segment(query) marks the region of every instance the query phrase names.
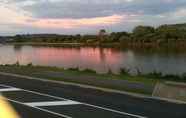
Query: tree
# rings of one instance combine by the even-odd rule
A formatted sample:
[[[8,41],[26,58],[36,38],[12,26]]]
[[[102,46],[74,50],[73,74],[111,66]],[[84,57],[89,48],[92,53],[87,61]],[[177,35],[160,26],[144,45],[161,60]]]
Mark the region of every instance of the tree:
[[[133,33],[133,38],[136,40],[142,41],[146,40],[147,37],[146,36],[150,34],[152,35],[155,31],[155,29],[153,27],[149,26],[136,26],[138,27],[134,28]]]
[[[99,32],[99,36],[103,36],[106,35],[106,30],[105,29],[101,29]]]
[[[120,41],[121,36],[122,37],[128,37],[127,40],[130,36],[130,34],[126,32],[113,32],[112,34],[111,32],[110,39],[113,41],[111,42],[116,42]],[[124,39],[125,38],[123,38],[123,39]]]
[[[156,34],[159,35],[161,42],[165,42],[168,43],[172,40],[176,40],[175,41],[179,39],[183,39],[185,38],[184,35],[186,31],[186,30],[182,29],[179,28],[179,27],[171,25],[163,25],[161,26],[156,29]]]

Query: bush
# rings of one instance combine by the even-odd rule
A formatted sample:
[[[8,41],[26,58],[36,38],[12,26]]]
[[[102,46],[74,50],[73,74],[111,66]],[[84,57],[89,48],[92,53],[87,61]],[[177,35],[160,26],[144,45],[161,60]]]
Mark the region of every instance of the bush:
[[[27,65],[28,67],[32,67],[34,65],[32,63],[28,63]]]
[[[120,74],[126,75],[130,75],[130,69],[121,68],[120,70]]]
[[[91,73],[96,73],[96,71],[94,70],[89,69],[86,69],[82,70],[82,72]]]

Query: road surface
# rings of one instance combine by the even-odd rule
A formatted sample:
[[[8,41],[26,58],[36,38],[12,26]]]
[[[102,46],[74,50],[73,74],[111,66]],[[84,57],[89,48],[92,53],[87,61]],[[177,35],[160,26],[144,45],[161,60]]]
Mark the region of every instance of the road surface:
[[[32,80],[24,78],[20,78],[11,76],[0,75],[0,92],[12,105],[16,110],[21,117],[22,118],[186,118],[186,104],[177,104],[164,101],[157,100],[149,98],[136,97],[122,94],[105,92],[93,89],[83,88],[76,86],[59,84],[55,83],[47,82],[36,80]]]

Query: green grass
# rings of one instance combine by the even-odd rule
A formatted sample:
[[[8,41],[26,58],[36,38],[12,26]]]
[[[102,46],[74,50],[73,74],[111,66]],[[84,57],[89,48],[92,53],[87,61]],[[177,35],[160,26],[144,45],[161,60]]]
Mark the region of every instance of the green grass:
[[[79,76],[92,76],[97,78],[98,79],[118,79],[127,80],[133,82],[140,82],[146,84],[154,84],[158,81],[160,81],[160,79],[154,79],[153,77],[139,76],[138,75],[134,76],[127,74],[119,74],[119,75],[111,73],[103,74],[99,74],[97,73],[93,70],[88,69],[82,70],[77,69],[79,68],[74,68],[66,69],[54,67],[44,66],[32,66],[32,64],[24,65],[15,64],[13,65],[0,65],[0,71],[4,72],[17,73],[17,74],[32,75],[34,73],[38,73],[42,71],[48,71],[61,72],[66,75]]]
[[[74,68],[66,69],[54,67],[42,66],[34,66],[31,64],[25,65],[21,65],[18,63],[11,65],[0,65],[0,70],[1,72],[5,72],[17,74],[25,75],[29,76],[38,77],[45,79],[55,80],[60,81],[71,82],[81,84],[89,85],[99,87],[112,89],[125,91],[130,92],[138,93],[143,94],[150,95],[153,93],[145,91],[142,89],[134,88],[136,89],[131,89],[124,86],[112,86],[112,84],[104,84],[108,79],[121,80],[125,80],[129,82],[136,83],[141,83],[148,86],[154,87],[157,82],[164,81],[164,80],[157,78],[141,75],[139,75],[133,76],[127,73],[123,70],[123,73],[117,75],[110,72],[106,74],[99,74],[92,70],[88,69],[82,70],[77,69],[79,68]],[[43,74],[39,74],[43,72],[54,72],[61,73],[66,76],[79,77],[84,77],[85,79],[79,79],[73,78],[75,79],[69,79],[61,77],[50,77]],[[101,79],[103,80],[103,84],[97,83],[96,80],[100,80]],[[90,79],[86,79],[86,76],[87,77],[91,77],[95,80]]]
[[[17,63],[10,65],[0,65],[0,71],[13,73],[22,74],[31,75],[34,73],[44,72],[49,71],[57,72],[61,72],[66,75],[77,76],[92,76],[98,79],[116,79],[125,80],[133,82],[138,82],[146,84],[154,84],[159,81],[168,81],[166,80],[173,81],[182,82],[186,82],[186,76],[184,73],[182,76],[172,75],[163,75],[162,73],[154,72],[147,74],[141,74],[141,72],[138,73],[138,75],[131,75],[128,70],[121,69],[121,70],[120,74],[114,74],[110,72],[109,72],[105,74],[100,74],[96,73],[96,71],[88,69],[82,70],[77,69],[79,68],[71,68],[67,69],[55,67],[45,66],[33,66],[32,63],[31,63],[27,65],[20,65],[17,61]]]

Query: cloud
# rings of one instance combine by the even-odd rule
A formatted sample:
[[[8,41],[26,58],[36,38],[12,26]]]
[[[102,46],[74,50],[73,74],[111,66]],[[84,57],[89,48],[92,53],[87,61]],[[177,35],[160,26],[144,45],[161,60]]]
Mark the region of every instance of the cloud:
[[[55,19],[64,18],[88,18],[101,17],[110,16],[114,14],[118,14],[119,15],[125,13],[136,14],[140,12],[146,15],[150,14],[153,15],[160,14],[168,12],[172,12],[176,10],[177,8],[186,6],[186,1],[184,0],[100,0],[49,0],[8,0],[12,2],[9,3],[15,4],[20,8],[25,11],[31,13],[33,17],[38,18],[47,18],[45,19],[51,18]]]
[[[1,16],[0,20],[0,24],[13,23],[21,23],[25,20],[27,16],[23,15],[25,14],[19,13],[18,13],[15,11],[3,6],[0,6],[0,12]]]
[[[178,23],[186,21],[186,0],[0,0],[0,13],[1,15],[0,24],[3,28],[0,32],[25,32],[32,32],[39,31],[37,32],[52,32],[51,31],[58,33],[65,32],[67,31],[73,33],[90,32],[94,32],[100,28],[105,28],[115,31],[130,30],[137,25],[153,25],[157,26],[166,23]]]
[[[186,17],[186,8],[182,8],[180,9],[179,9],[173,13],[173,17],[174,16],[173,18],[183,18]]]
[[[27,25],[43,28],[72,28],[92,26],[98,26],[103,25],[101,26],[107,25],[116,24],[121,22],[125,17],[126,16],[113,15],[112,16],[104,17],[89,18],[75,19],[28,19],[26,23],[25,21],[25,25]]]

